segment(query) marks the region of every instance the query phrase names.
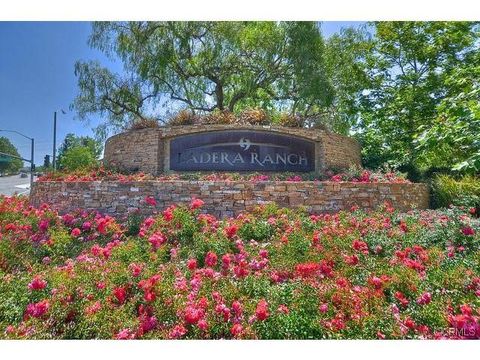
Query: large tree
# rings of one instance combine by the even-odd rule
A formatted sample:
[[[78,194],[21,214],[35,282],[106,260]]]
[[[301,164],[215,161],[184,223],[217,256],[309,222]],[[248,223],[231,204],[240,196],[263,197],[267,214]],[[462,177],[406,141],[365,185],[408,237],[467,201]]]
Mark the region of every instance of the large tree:
[[[20,155],[16,147],[12,144],[8,138],[4,137],[0,137],[0,153],[4,153],[0,155],[0,173],[9,172],[17,172],[21,169],[23,165],[23,161],[19,159]],[[13,155],[15,157],[11,157],[3,154]]]
[[[420,155],[415,141],[425,128],[431,126],[437,117],[438,107],[447,94],[450,85],[446,80],[455,69],[471,58],[466,55],[474,51],[478,38],[474,23],[462,22],[378,22],[372,24],[375,32],[374,46],[367,56],[367,72],[371,85],[361,94],[363,98],[359,129],[367,164],[375,166],[385,161],[402,166],[407,170],[413,170],[421,166]]]
[[[174,108],[185,107],[198,112],[209,112],[217,109],[235,112],[247,107],[261,106],[266,109],[280,109],[309,116],[332,103],[332,88],[327,78],[323,55],[324,45],[317,23],[310,22],[101,22],[93,24],[93,31],[89,41],[91,46],[121,59],[124,67],[124,74],[115,74],[97,62],[77,62],[76,71],[80,92],[74,103],[80,119],[86,119],[93,114],[106,115],[108,128],[120,129],[135,118],[160,118],[164,112],[163,106],[168,105]]]
[[[480,173],[480,52],[472,51],[466,55],[463,63],[457,67],[446,77],[445,82],[447,89],[445,96],[439,104],[436,117],[430,126],[422,126],[423,134],[417,139],[418,149],[422,157],[422,161],[429,167],[446,168],[461,172]]]

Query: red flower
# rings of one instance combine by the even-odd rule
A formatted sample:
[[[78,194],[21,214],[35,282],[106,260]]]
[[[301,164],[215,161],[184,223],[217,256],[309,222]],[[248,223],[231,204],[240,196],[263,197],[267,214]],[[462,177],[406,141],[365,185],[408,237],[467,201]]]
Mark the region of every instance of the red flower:
[[[163,212],[163,216],[166,221],[171,221],[173,218],[173,211],[175,208],[175,206],[173,205],[171,206],[170,206],[166,209]]]
[[[240,336],[243,331],[243,328],[241,324],[238,323],[233,325],[230,331],[233,336],[236,337]]]
[[[190,209],[193,210],[200,208],[204,203],[201,199],[195,198],[194,200],[193,198],[190,204]]]
[[[222,268],[226,270],[230,267],[231,262],[231,258],[229,254],[224,254],[222,257]]]
[[[113,290],[113,294],[119,304],[123,304],[125,302],[126,298],[126,289],[123,287],[117,287]]]
[[[35,276],[33,280],[28,284],[28,288],[31,290],[41,290],[45,288],[47,284],[47,282],[40,277],[39,276]]]
[[[202,310],[192,306],[190,306],[186,308],[184,317],[186,322],[189,324],[197,324],[200,319],[201,319],[203,315],[203,311]]]
[[[49,301],[46,299],[36,303],[31,303],[27,305],[26,313],[25,314],[27,318],[30,316],[37,318],[39,318],[43,316],[48,310],[50,306]]]
[[[71,232],[71,236],[76,238],[76,237],[80,236],[81,232],[82,231],[78,228],[74,228]]]
[[[416,326],[415,322],[410,318],[407,318],[404,322],[404,324],[407,328],[412,329],[414,329]]]
[[[398,291],[396,293],[395,291],[394,297],[399,301],[401,305],[405,307],[407,306],[409,302],[408,300],[402,292]]]
[[[188,269],[192,271],[196,269],[197,267],[197,260],[192,258],[187,261],[187,265]]]
[[[145,199],[144,199],[147,204],[155,207],[157,203],[156,202],[155,198],[152,196],[146,196]]]
[[[268,309],[268,305],[265,299],[262,299],[257,305],[255,313],[256,318],[261,321],[262,321],[268,318],[269,316]]]
[[[295,268],[296,272],[302,277],[308,277],[316,274],[320,269],[320,264],[316,263],[300,263],[302,264],[297,264]]]
[[[368,245],[363,241],[357,239],[352,242],[352,246],[355,250],[360,251],[365,254],[368,254]]]
[[[205,264],[210,267],[212,267],[216,265],[218,259],[217,255],[213,252],[209,251],[206,255],[205,260]]]
[[[236,316],[240,316],[242,314],[243,308],[240,302],[238,301],[234,301],[232,304],[232,308],[235,313]]]
[[[462,228],[462,233],[466,236],[471,236],[475,235],[475,230],[469,226],[464,226],[466,227]]]
[[[239,228],[238,225],[234,224],[230,224],[225,230],[226,236],[231,239],[232,238],[235,236]]]
[[[359,260],[358,256],[354,254],[350,256],[344,256],[345,262],[350,265],[354,265],[358,264]]]

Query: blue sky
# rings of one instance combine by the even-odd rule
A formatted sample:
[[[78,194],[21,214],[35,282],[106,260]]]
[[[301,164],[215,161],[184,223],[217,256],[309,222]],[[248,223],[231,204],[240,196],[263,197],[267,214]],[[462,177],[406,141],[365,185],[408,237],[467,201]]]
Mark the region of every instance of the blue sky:
[[[74,65],[77,60],[97,60],[115,70],[121,70],[120,64],[107,59],[102,53],[89,47],[87,41],[91,28],[89,22],[0,22],[0,129],[15,130],[35,138],[35,163],[42,166],[44,155],[52,153],[53,139],[53,111],[61,109],[67,110],[77,94],[77,86],[74,71]],[[68,112],[64,115],[60,113],[57,118],[57,144],[61,143],[66,134],[70,132],[80,135],[93,135],[92,128],[99,119],[95,119],[90,126],[73,119],[75,114]],[[7,136],[15,145],[23,157],[30,158],[30,144],[28,140],[17,135],[0,132],[0,136]],[[356,26],[362,22],[323,22],[322,31],[326,37],[338,31],[343,27]]]

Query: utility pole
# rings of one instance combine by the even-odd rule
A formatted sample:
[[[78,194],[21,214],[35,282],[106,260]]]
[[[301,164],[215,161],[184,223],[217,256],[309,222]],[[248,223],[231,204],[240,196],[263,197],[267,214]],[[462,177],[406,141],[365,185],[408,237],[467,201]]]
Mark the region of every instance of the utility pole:
[[[56,169],[56,135],[57,113],[55,110],[54,115],[54,119],[53,138],[53,156],[52,163],[53,171],[57,170]]]
[[[34,163],[34,138],[31,138],[31,165],[30,184],[30,194],[32,190],[33,189],[34,175],[35,166]]]

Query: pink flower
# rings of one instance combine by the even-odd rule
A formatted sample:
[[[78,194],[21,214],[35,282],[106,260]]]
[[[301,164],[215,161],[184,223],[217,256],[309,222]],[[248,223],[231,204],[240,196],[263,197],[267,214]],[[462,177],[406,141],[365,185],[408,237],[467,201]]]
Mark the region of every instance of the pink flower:
[[[39,276],[35,276],[33,280],[28,284],[28,288],[31,290],[41,290],[45,288],[47,284],[47,282],[40,277]]]
[[[208,329],[208,324],[206,320],[204,319],[200,319],[197,324],[198,328],[202,330],[203,331],[209,330]]]
[[[150,316],[146,314],[144,314],[140,316],[140,324],[139,333],[142,335],[156,328],[158,324],[158,319],[154,316]]]
[[[180,338],[186,334],[187,333],[187,329],[182,325],[177,325],[170,331],[169,336],[172,339],[176,339]]]
[[[146,196],[148,197],[144,197],[146,198],[144,199],[147,204],[152,206],[156,206],[156,201],[154,197],[152,196]]]
[[[216,265],[218,259],[217,255],[213,252],[209,251],[206,255],[205,260],[205,264],[210,267],[212,267]]]
[[[153,250],[155,251],[162,245],[166,242],[166,238],[162,233],[156,232],[150,236],[148,240],[152,246]]]
[[[96,302],[89,306],[85,309],[85,313],[88,315],[92,315],[99,311],[101,308],[101,303],[98,301],[96,301]]]
[[[78,228],[74,228],[71,232],[71,236],[76,238],[76,237],[80,236],[81,232],[82,231]]]
[[[135,334],[129,329],[127,328],[125,328],[121,330],[115,335],[115,339],[118,340],[128,340],[133,339],[135,338]]]
[[[321,304],[319,307],[319,311],[322,313],[326,313],[328,310],[328,304],[324,303],[325,304]]]
[[[147,289],[144,293],[144,298],[146,302],[152,302],[156,300],[156,296],[154,292],[150,289]]]
[[[382,279],[381,279],[378,277],[375,276],[368,280],[376,289],[380,289],[382,287],[383,283]]]
[[[431,302],[432,294],[428,292],[426,292],[420,296],[417,300],[417,303],[420,305],[425,305]]]
[[[87,231],[91,230],[92,225],[91,222],[87,221],[82,224],[82,229],[83,231]]]
[[[201,199],[195,198],[194,200],[193,198],[190,204],[190,209],[193,210],[200,208],[204,203]]]
[[[279,304],[278,310],[277,308],[278,312],[285,314],[288,314],[289,313],[289,309],[286,305],[282,304],[280,306]]]
[[[137,277],[139,276],[143,268],[143,266],[135,263],[131,263],[128,267],[132,274],[132,276]]]
[[[47,230],[49,226],[49,221],[50,223],[49,219],[42,219],[39,224],[39,229],[44,232],[45,231]]]

